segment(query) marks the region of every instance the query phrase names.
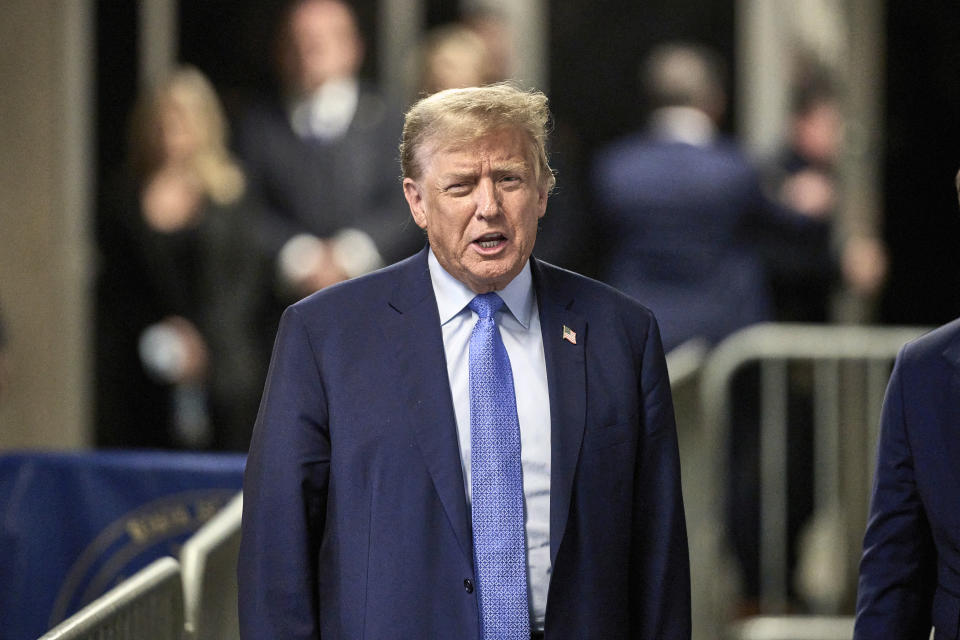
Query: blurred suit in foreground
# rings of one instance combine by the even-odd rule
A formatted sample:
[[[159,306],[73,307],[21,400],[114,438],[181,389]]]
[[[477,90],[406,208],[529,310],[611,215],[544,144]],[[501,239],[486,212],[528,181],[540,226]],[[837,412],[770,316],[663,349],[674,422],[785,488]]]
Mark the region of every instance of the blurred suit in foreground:
[[[882,415],[880,440],[871,507],[860,568],[855,639],[893,638],[926,640],[933,625],[935,640],[960,638],[960,318],[906,345],[898,356],[888,387]]]
[[[960,637],[960,318],[906,345],[900,352],[889,383],[880,424],[880,442],[867,531],[864,537],[857,602],[856,640],[875,638],[928,638],[932,624],[936,640]],[[957,190],[960,194],[960,173],[957,174]]]
[[[880,443],[869,523],[865,536],[858,591],[856,639],[879,638],[928,639],[931,625],[936,627],[935,639],[957,638],[960,618],[960,320],[956,320],[907,345],[900,352],[889,383],[882,414]]]

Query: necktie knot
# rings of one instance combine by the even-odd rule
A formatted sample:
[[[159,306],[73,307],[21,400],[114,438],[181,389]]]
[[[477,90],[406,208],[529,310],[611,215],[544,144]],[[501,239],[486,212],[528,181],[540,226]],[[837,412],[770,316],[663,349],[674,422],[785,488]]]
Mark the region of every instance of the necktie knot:
[[[478,314],[481,319],[490,319],[503,307],[504,303],[503,299],[496,293],[492,292],[484,294],[480,294],[474,297],[468,305],[471,310]]]

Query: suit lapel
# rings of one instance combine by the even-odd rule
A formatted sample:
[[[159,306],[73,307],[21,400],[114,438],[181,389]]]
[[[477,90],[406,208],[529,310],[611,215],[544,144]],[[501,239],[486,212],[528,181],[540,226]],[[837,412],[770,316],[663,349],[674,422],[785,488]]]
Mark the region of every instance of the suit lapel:
[[[400,283],[389,302],[394,311],[393,321],[384,327],[387,340],[395,344],[398,378],[409,407],[411,426],[441,502],[465,556],[472,559],[472,539],[469,526],[453,404],[450,395],[440,322],[424,250],[412,259],[404,269]],[[586,319],[572,309],[574,301],[572,294],[566,294],[551,282],[550,268],[531,258],[538,303],[548,382],[551,424],[550,556],[554,563],[568,521],[574,478],[584,432],[586,411],[585,344],[587,337]],[[572,330],[576,345],[564,338],[564,327]]]
[[[444,509],[464,554],[468,559],[472,558],[472,545],[467,516],[465,492],[457,436],[455,412],[450,394],[440,320],[430,279],[425,250],[411,259],[389,303],[395,312],[393,322],[384,327],[387,339],[396,346],[398,384],[406,400],[415,437]]]
[[[938,419],[942,431],[941,436],[950,454],[949,460],[960,460],[960,438],[958,438],[958,425],[960,425],[960,340],[954,340],[942,354],[951,365],[952,373],[949,391],[937,404],[943,412],[943,419]],[[958,470],[954,464],[954,471]]]
[[[587,337],[586,320],[572,309],[574,301],[572,294],[565,293],[551,281],[550,267],[532,259],[535,289],[537,293],[550,401],[551,427],[550,551],[551,563],[555,563],[556,556],[568,521],[574,478],[585,426],[586,407],[585,344]],[[565,334],[576,342],[564,338]]]

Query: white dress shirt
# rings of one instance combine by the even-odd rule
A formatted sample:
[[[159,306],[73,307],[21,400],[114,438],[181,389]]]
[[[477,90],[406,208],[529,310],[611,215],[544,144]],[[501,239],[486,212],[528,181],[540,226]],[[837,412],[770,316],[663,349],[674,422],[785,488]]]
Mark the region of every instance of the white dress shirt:
[[[359,101],[359,84],[355,78],[343,78],[326,82],[312,94],[293,100],[288,106],[291,125],[296,134],[302,138],[314,137],[323,140],[337,139],[345,134],[354,117]]]
[[[528,579],[532,629],[542,630],[551,568],[549,540],[551,437],[549,400],[546,367],[537,302],[532,285],[532,273],[528,262],[519,274],[498,294],[506,305],[495,318],[509,357],[513,375],[520,432]],[[469,513],[471,501],[469,354],[470,336],[479,316],[466,306],[476,294],[444,270],[431,250],[428,257],[429,269],[440,317],[448,374],[456,417],[459,446]]]
[[[666,140],[685,143],[694,146],[702,147],[710,145],[716,137],[716,127],[711,119],[704,111],[691,107],[663,107],[654,111],[649,118],[650,128],[654,136]]]

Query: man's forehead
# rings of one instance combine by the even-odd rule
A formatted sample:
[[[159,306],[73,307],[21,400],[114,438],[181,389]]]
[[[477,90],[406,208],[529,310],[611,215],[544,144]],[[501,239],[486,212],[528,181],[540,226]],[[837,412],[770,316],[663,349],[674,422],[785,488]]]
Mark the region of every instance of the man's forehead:
[[[355,30],[356,27],[353,16],[347,6],[337,0],[314,0],[302,4],[294,10],[291,16],[292,27],[295,32],[314,32],[320,30],[330,30],[334,29],[347,30]]]
[[[463,146],[442,148],[432,156],[442,162],[450,164],[457,164],[472,165],[478,162],[495,162],[499,164],[528,165],[529,163],[521,148],[478,146],[467,145]]]
[[[525,145],[522,132],[513,132],[506,129],[466,139],[440,139],[425,148],[428,163],[434,161],[447,165],[461,166],[474,166],[479,160],[526,167],[530,165],[527,146]]]

